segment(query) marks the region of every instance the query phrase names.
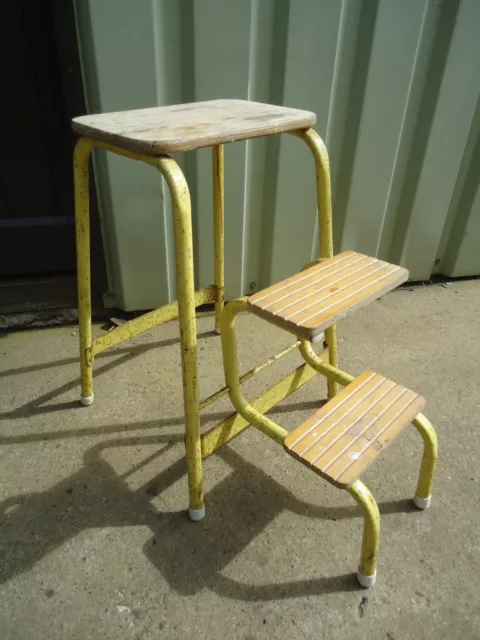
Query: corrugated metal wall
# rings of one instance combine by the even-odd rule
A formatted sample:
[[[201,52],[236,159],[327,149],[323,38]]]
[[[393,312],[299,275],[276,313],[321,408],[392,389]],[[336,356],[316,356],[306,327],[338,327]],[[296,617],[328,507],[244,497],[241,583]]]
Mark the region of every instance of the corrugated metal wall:
[[[479,0],[136,0],[77,0],[76,13],[89,109],[93,113],[223,97],[237,97],[309,109],[318,113],[317,131],[325,138],[331,154],[336,249],[354,249],[402,264],[410,270],[412,280],[428,279],[433,272],[453,276],[480,274],[480,75]],[[296,271],[316,253],[314,174],[310,155],[298,140],[285,136],[226,146],[226,206],[227,296],[231,298],[256,289]],[[175,298],[170,201],[154,169],[123,159],[98,157],[97,180],[100,190],[112,303],[130,310],[152,307]],[[212,282],[211,170],[209,149],[179,159],[187,172],[192,191],[197,255],[197,277],[201,287]]]

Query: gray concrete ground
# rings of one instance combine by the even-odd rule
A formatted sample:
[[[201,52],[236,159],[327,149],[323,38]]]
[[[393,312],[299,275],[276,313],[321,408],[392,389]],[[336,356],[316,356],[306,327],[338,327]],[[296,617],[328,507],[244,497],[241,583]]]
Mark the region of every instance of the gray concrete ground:
[[[95,364],[95,404],[89,408],[78,407],[77,328],[64,328],[8,335],[1,340],[0,639],[5,640],[208,638],[278,638],[467,639],[480,637],[479,457],[480,287],[479,280],[393,292],[340,324],[340,352],[343,367],[355,374],[370,367],[424,394],[428,403],[427,414],[438,430],[441,456],[431,510],[421,513],[410,505],[421,457],[421,439],[413,429],[403,434],[364,477],[379,502],[383,525],[377,586],[367,592],[357,587],[354,577],[360,546],[362,518],[349,495],[334,488],[283,453],[282,449],[251,427],[204,465],[207,515],[203,523],[193,524],[185,517],[186,484],[182,437],[182,406],[177,324],[170,323],[100,356]],[[291,337],[250,316],[240,317],[241,368],[247,368],[287,344]],[[212,315],[204,315],[198,321],[202,395],[222,385],[219,338],[211,334]],[[325,396],[325,379],[316,378],[270,414],[288,428],[293,428],[315,410]],[[295,353],[248,384],[248,393],[253,396],[299,361]],[[205,427],[231,410],[227,399],[206,410]]]

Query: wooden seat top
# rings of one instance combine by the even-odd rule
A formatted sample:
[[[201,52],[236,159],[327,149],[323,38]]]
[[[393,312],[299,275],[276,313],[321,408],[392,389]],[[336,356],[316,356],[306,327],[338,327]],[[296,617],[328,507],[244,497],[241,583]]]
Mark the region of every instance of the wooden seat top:
[[[153,155],[186,151],[241,140],[284,132],[297,129],[305,129],[315,125],[316,117],[313,112],[236,99],[221,99],[208,101],[142,109],[82,116],[73,119],[72,124],[73,130],[79,134],[135,152]]]

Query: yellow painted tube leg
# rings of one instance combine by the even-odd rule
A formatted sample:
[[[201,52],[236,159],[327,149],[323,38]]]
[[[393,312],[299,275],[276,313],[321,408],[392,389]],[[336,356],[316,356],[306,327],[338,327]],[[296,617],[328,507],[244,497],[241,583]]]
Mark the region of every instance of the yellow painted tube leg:
[[[325,330],[325,339],[328,347],[329,353],[329,364],[337,369],[338,365],[337,344],[336,329],[336,325],[334,325]],[[338,384],[333,378],[328,378],[327,383],[327,389],[328,397],[332,398],[336,396],[338,392]]]
[[[433,481],[438,455],[438,442],[435,430],[426,417],[422,414],[418,414],[413,423],[422,436],[424,443],[424,450],[418,483],[414,498],[414,502],[417,507],[424,510],[430,506]]]
[[[85,407],[93,403],[92,370],[93,362],[92,345],[91,314],[90,252],[90,222],[89,199],[89,160],[92,144],[90,140],[83,138],[77,142],[74,153],[75,221],[76,241],[77,275],[79,329],[81,376],[81,402]]]
[[[224,197],[224,145],[217,145],[212,148],[213,197],[214,209],[214,283],[216,287],[215,318],[215,329],[218,334],[220,331],[220,315],[224,306]]]
[[[189,491],[189,516],[194,521],[201,520],[205,514],[202,478],[202,465],[200,429],[197,353],[194,278],[193,245],[190,196],[186,179],[175,161],[167,156],[157,159],[157,166],[167,181],[173,203],[174,233],[180,333],[185,422],[185,438]]]
[[[360,585],[366,588],[373,586],[376,580],[376,566],[380,532],[380,515],[376,501],[366,486],[359,479],[356,482],[346,489],[354,498],[361,507],[364,517],[364,525],[361,554],[360,562],[357,574],[357,578]]]
[[[331,185],[328,153],[325,145],[318,133],[312,129],[295,131],[291,133],[302,139],[309,147],[314,157],[316,176],[317,198],[318,226],[320,254],[320,259],[325,259],[333,256],[332,206],[331,201]],[[336,327],[332,326],[325,331],[325,339],[329,349],[329,364],[334,367],[338,367],[337,346]],[[338,392],[338,383],[330,377],[327,382],[328,388],[328,397],[333,398]]]
[[[343,386],[346,386],[354,381],[355,377],[334,367],[330,363],[326,364],[315,352],[310,342],[303,338],[300,338],[300,351],[305,361],[313,368],[320,373],[326,376],[330,382],[330,380]]]
[[[251,424],[282,445],[289,432],[255,409],[246,399],[241,390],[237,353],[235,321],[236,314],[248,309],[246,298],[241,298],[230,302],[224,307],[220,319],[223,358],[226,384],[229,389],[229,396],[234,406],[242,417]]]

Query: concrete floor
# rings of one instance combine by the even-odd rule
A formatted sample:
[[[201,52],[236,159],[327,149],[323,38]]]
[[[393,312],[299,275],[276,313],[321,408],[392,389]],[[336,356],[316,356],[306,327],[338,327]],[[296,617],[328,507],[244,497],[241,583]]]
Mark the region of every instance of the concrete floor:
[[[421,513],[410,505],[421,457],[421,441],[414,429],[403,434],[364,477],[382,511],[382,535],[377,585],[370,591],[359,590],[354,577],[360,547],[362,518],[349,495],[332,487],[284,454],[281,448],[251,427],[204,464],[207,518],[195,525],[185,517],[186,493],[177,323],[169,323],[102,355],[96,360],[95,404],[87,409],[78,406],[77,328],[66,328],[10,334],[1,339],[0,512],[0,639],[6,640],[207,638],[211,639],[366,638],[390,640],[480,638],[479,458],[480,387],[480,280],[394,292],[345,320],[339,328],[342,367],[356,374],[369,367],[422,393],[428,401],[427,413],[438,431],[441,455],[431,510]],[[274,352],[288,343],[291,337],[250,316],[240,317],[241,363],[243,370]],[[200,376],[203,396],[222,384],[219,338],[211,334],[212,318],[207,314],[199,319]],[[325,380],[316,378],[270,414],[287,428],[294,428],[318,407],[325,394]],[[298,356],[294,353],[247,385],[251,397],[291,368]],[[230,411],[227,399],[206,410],[205,427]]]

